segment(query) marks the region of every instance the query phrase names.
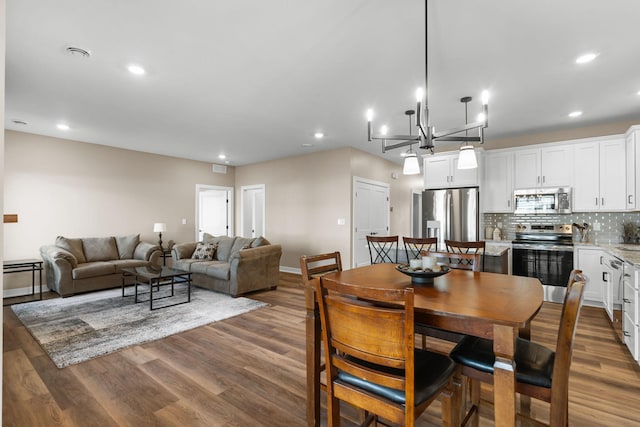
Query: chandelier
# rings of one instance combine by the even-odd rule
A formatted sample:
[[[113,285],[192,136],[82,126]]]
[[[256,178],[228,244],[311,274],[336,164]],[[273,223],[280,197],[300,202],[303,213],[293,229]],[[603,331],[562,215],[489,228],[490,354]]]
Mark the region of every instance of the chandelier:
[[[410,118],[409,134],[388,134],[387,126],[382,126],[378,134],[373,132],[373,118],[374,114],[372,109],[367,110],[368,134],[368,141],[381,140],[383,153],[393,149],[409,146],[409,150],[405,154],[403,173],[407,175],[420,173],[419,165],[416,154],[413,150],[413,145],[417,144],[418,148],[428,150],[434,154],[434,144],[438,142],[461,142],[465,144],[460,148],[459,168],[473,168],[477,167],[473,145],[468,144],[473,143],[483,144],[484,140],[484,129],[488,127],[488,104],[489,94],[485,89],[481,94],[482,110],[474,122],[468,123],[466,117],[466,105],[472,97],[465,97],[460,100],[465,103],[465,124],[454,128],[438,131],[430,122],[428,103],[428,12],[427,1],[425,0],[425,89],[417,88],[416,97],[417,104],[415,112],[411,109],[405,112]],[[411,131],[412,125],[411,116],[417,112],[415,127],[418,129],[414,135]],[[477,136],[469,136],[469,132],[474,130],[478,132]]]

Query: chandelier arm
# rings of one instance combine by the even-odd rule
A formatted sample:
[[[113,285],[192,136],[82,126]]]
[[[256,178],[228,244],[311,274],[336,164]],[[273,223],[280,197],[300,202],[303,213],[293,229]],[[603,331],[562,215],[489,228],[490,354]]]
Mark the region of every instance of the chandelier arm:
[[[463,142],[467,143],[470,142],[476,142],[480,143],[481,142],[481,138],[477,136],[443,136],[445,137],[434,138],[435,143],[436,142]]]
[[[484,127],[484,122],[473,122],[462,126],[441,131],[433,131],[433,138],[436,139],[447,136],[452,135],[474,129]]]
[[[375,134],[370,138],[377,140],[412,140],[414,144],[415,143],[419,141],[420,141],[420,135],[403,135],[399,134],[395,135],[384,135],[380,134],[376,135]]]
[[[383,144],[382,150],[384,154],[387,150],[390,150],[408,146],[410,146],[416,143],[416,140],[409,140],[401,142],[400,142],[390,145],[386,145],[386,143],[383,143]]]

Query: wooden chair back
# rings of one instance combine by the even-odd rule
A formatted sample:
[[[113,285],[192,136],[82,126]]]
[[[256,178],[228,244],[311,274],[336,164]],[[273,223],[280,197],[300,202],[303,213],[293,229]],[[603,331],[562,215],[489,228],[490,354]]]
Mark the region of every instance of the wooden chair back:
[[[569,377],[573,346],[578,321],[584,295],[584,288],[587,282],[581,270],[573,270],[570,277],[565,296],[559,327],[555,355],[553,361],[553,366],[551,388],[518,381],[516,383],[516,391],[521,394],[521,417],[528,418],[530,409],[528,397],[534,398],[550,403],[550,412],[549,425],[553,427],[564,427],[568,425],[568,393]],[[480,387],[478,381],[493,383],[493,377],[491,373],[482,372],[466,365],[461,365],[461,373],[471,379],[472,408],[467,417],[473,416],[475,421],[478,417],[477,405],[479,404]],[[532,343],[535,347],[539,344]]]
[[[439,258],[446,259],[450,268],[475,271],[482,271],[481,256],[479,253],[469,253],[447,252],[437,252],[423,251],[423,256],[435,256]]]
[[[398,255],[398,241],[399,239],[397,235],[393,236],[376,236],[366,235],[370,256],[371,264],[384,263],[397,263]]]
[[[301,272],[303,280],[308,283],[316,277],[332,272],[338,271],[342,271],[342,265],[340,252],[334,252],[309,256],[302,256],[300,259]]]
[[[482,267],[480,271],[484,271],[484,257],[486,246],[485,241],[465,241],[445,240],[445,244],[447,252],[466,253],[464,254],[473,253],[477,253],[481,255],[482,259]],[[467,263],[463,261],[462,264]]]
[[[559,328],[553,372],[553,380],[550,398],[551,407],[550,424],[566,426],[568,422],[568,401],[569,375],[572,358],[572,354],[577,325],[582,305],[586,280],[582,274],[581,270],[574,270],[571,275],[564,302]]]
[[[419,259],[422,255],[421,256],[422,251],[436,251],[437,249],[438,237],[428,238],[419,238],[403,237],[403,242],[407,256],[407,259]]]
[[[300,262],[302,279],[305,286],[305,303],[308,308],[312,307],[316,314],[313,318],[309,316],[306,317],[306,332],[313,331],[314,336],[319,337],[321,333],[321,325],[317,298],[313,295],[317,287],[316,283],[322,275],[338,271],[342,271],[341,253],[339,251],[321,254],[301,257]],[[314,384],[320,384],[320,389],[326,391],[326,383],[321,382],[321,374],[326,368],[326,364],[322,360],[320,352],[315,352],[307,350],[307,359],[305,363],[319,367],[315,371],[315,377],[307,377],[307,390],[315,390]],[[307,413],[319,416],[320,412],[320,396],[314,392],[307,400]]]
[[[339,376],[346,374],[377,385],[404,392],[406,402],[415,402],[414,303],[414,288],[394,289],[370,289],[351,286],[321,277],[316,283],[327,365],[327,406],[329,426],[339,425],[341,400],[398,424],[414,426],[414,420],[440,393],[439,388],[429,400],[418,405],[401,404],[341,380]],[[448,420],[450,416],[443,411],[443,418]]]

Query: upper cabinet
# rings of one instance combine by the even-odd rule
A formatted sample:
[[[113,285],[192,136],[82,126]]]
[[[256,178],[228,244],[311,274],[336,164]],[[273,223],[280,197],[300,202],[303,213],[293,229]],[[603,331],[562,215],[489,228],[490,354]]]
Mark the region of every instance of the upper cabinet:
[[[626,180],[626,210],[635,210],[640,208],[640,201],[637,200],[637,197],[640,192],[640,126],[634,126],[626,133],[625,138]]]
[[[509,213],[513,213],[513,161],[514,155],[512,151],[503,151],[495,152],[487,151],[484,157],[484,179],[481,190],[484,212]]]
[[[627,208],[625,165],[625,139],[619,136],[599,141],[576,144],[574,150],[574,180],[576,184],[573,190],[573,211],[621,211]]]
[[[570,161],[573,149],[573,145],[561,145],[534,149],[519,150],[515,151],[514,158],[514,188],[518,189],[527,188],[571,186],[573,174],[571,161]]]
[[[452,154],[448,153],[431,155],[427,155],[424,159],[424,169],[425,189],[430,189],[479,186],[478,168],[461,170],[457,169],[458,155],[457,151]],[[479,165],[481,165],[481,153],[476,150]]]

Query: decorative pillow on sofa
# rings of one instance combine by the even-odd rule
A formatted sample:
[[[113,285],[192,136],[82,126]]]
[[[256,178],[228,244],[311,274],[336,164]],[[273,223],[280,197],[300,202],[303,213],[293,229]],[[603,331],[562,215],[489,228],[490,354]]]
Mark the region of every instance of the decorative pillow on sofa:
[[[58,236],[56,239],[55,245],[66,250],[76,257],[78,263],[87,263],[84,253],[83,248],[83,243],[81,239],[77,238],[74,239],[66,238],[62,236]]]
[[[261,236],[252,241],[251,246],[253,248],[268,245],[270,245],[270,243],[265,237]]]
[[[214,259],[217,248],[217,244],[207,243],[198,243],[194,252],[191,258],[197,260],[212,261]]]
[[[115,238],[118,251],[120,259],[132,259],[133,257],[134,251],[140,240],[138,233],[133,235],[123,236],[116,236]]]

